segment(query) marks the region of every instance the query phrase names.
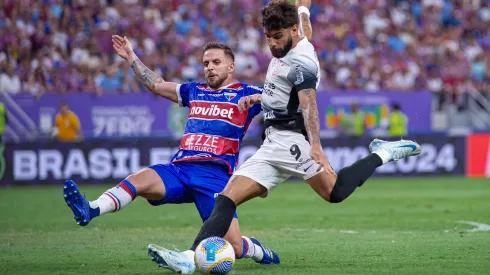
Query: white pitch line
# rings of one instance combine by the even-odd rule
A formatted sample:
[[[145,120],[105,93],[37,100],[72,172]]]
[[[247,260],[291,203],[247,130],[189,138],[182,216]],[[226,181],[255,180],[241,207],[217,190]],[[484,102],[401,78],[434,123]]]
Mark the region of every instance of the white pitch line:
[[[471,225],[475,227],[475,228],[466,231],[474,233],[472,232],[486,231],[490,231],[490,225],[476,222],[470,221],[456,221],[459,223]]]
[[[353,234],[360,233],[358,231],[348,230],[340,230],[341,233]]]
[[[350,234],[355,234],[359,233],[358,231],[350,230],[342,230],[324,229],[314,229],[296,228],[282,228],[279,230],[284,231],[303,232],[321,233],[330,232],[334,232]]]
[[[280,231],[302,232],[321,233],[325,233],[329,232],[336,233],[355,234],[359,234],[359,231],[349,230],[343,230],[323,229],[319,229],[309,228],[311,229],[303,228],[281,228]],[[483,232],[490,231],[490,225],[471,221],[455,221],[458,223],[467,224],[473,226],[474,228],[464,231],[467,232],[473,233],[476,232]],[[447,229],[442,232],[448,233],[452,231],[456,231],[460,229],[455,228],[453,229]],[[402,233],[415,234],[411,231],[398,232]],[[366,232],[375,234],[377,231],[370,231]]]

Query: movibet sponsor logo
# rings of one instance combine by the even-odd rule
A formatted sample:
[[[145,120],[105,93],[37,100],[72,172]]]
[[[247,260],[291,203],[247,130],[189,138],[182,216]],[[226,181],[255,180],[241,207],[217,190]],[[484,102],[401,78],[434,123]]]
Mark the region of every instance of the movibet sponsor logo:
[[[209,107],[195,107],[195,106],[191,108],[190,115],[214,116],[217,116],[225,118],[232,119],[232,116],[234,112],[232,108],[227,109],[223,109],[219,107],[216,105],[212,105]]]
[[[0,143],[0,181],[2,180],[5,174],[6,164],[4,153],[4,144],[2,143]]]

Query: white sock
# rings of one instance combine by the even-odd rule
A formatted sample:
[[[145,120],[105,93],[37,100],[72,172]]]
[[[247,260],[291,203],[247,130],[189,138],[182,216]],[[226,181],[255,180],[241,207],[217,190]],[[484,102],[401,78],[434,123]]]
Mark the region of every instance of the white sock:
[[[387,150],[380,148],[373,152],[373,153],[378,155],[381,159],[383,163],[383,165],[389,162],[390,157],[390,153]]]
[[[245,249],[242,254],[244,256],[241,258],[251,258],[256,261],[261,261],[263,258],[263,251],[261,247],[253,243],[248,237],[242,235],[242,239],[244,243],[244,249]]]
[[[133,201],[136,196],[136,191],[133,185],[126,180],[125,180],[118,185],[108,190],[101,195],[97,200],[90,202],[90,208],[99,208],[100,212],[99,216],[109,212],[115,212],[123,208]]]

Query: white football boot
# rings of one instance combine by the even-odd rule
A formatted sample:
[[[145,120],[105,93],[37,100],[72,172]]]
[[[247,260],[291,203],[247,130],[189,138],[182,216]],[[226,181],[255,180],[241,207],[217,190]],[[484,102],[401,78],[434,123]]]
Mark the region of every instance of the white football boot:
[[[195,263],[193,253],[192,251],[187,251],[183,252],[170,250],[153,244],[149,244],[148,249],[148,254],[152,259],[152,261],[156,262],[160,268],[161,267],[166,268],[175,272],[179,274],[190,274],[194,273],[195,269]]]
[[[400,159],[418,155],[420,154],[422,150],[420,145],[413,141],[407,140],[391,141],[384,141],[379,139],[375,139],[370,143],[369,148],[370,152],[378,154],[382,159],[384,164],[388,162],[395,161]]]

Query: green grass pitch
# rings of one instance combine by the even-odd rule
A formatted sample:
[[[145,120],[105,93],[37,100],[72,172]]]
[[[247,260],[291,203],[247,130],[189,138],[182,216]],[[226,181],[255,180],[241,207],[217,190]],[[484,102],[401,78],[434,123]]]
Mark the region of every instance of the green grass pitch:
[[[323,202],[306,184],[282,184],[273,191],[269,198],[253,200],[238,209],[243,235],[254,236],[278,252],[283,262],[278,266],[260,266],[248,259],[237,261],[232,274],[490,274],[490,230],[490,195],[490,180],[473,180],[462,178],[417,178],[413,179],[375,179],[368,182],[343,203],[334,205]],[[171,274],[171,272],[157,267],[146,255],[146,246],[151,243],[184,250],[190,245],[201,224],[194,205],[173,205],[152,207],[140,198],[120,212],[108,214],[92,221],[88,227],[77,227],[70,210],[65,205],[60,187],[35,187],[31,188],[0,188],[0,274]],[[110,186],[90,186],[79,184],[89,199],[94,199]],[[461,221],[476,222],[481,226],[466,224]]]

